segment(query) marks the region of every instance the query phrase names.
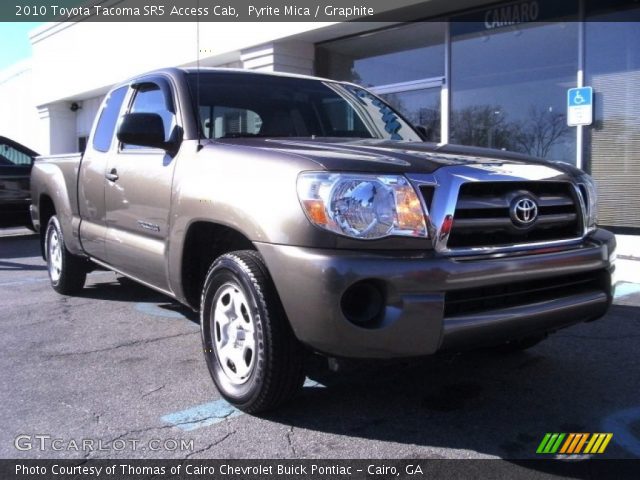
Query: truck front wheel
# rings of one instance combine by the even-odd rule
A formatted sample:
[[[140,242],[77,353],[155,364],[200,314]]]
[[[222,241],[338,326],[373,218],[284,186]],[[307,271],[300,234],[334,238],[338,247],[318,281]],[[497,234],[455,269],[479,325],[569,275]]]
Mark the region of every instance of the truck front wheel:
[[[54,290],[63,295],[71,295],[79,292],[85,284],[87,272],[87,262],[84,258],[73,255],[66,248],[62,231],[59,221],[56,216],[52,216],[48,223],[45,235],[45,248],[48,272],[51,284]]]
[[[304,379],[303,359],[304,353],[303,348],[294,336],[272,281],[262,258],[258,252],[247,250],[229,253],[221,256],[213,263],[206,277],[201,300],[201,329],[205,356],[210,373],[221,395],[234,406],[248,413],[260,413],[276,408],[294,396],[301,387]]]

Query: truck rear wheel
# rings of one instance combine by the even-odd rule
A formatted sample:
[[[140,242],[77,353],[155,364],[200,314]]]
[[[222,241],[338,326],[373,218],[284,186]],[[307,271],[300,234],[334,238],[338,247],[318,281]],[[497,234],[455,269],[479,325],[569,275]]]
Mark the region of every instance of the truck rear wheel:
[[[205,356],[210,373],[221,395],[234,406],[248,413],[259,413],[274,409],[293,397],[302,386],[304,379],[303,359],[305,351],[293,334],[274,286],[263,260],[258,252],[246,250],[224,254],[214,262],[206,277],[201,300],[201,329]]]
[[[56,216],[52,216],[48,223],[45,235],[45,249],[49,276],[51,284],[54,290],[63,295],[71,295],[79,292],[85,284],[87,272],[87,262],[84,258],[71,254],[66,248],[62,231],[59,221]]]

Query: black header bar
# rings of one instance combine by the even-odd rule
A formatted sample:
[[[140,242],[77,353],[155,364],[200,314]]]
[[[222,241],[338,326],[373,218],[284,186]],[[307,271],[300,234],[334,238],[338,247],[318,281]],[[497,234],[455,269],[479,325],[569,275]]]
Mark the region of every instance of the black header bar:
[[[141,480],[145,479],[166,480],[173,479],[206,480],[366,480],[387,480],[476,479],[510,479],[594,478],[640,479],[640,460],[575,460],[569,461],[541,459],[537,460],[439,460],[430,459],[396,460],[382,459],[360,460],[299,460],[295,459],[263,460],[130,460],[123,459],[103,460],[17,460],[0,460],[0,479],[5,480],[58,480],[75,479]]]
[[[224,0],[1,0],[0,5],[0,22],[76,22],[80,21],[99,22],[293,22],[335,22],[354,21],[391,22],[440,21],[447,16],[459,23],[501,23],[538,22],[562,17],[567,21],[577,20],[577,0],[522,0],[514,2],[499,2],[483,0],[460,3],[450,0]],[[586,13],[612,9],[639,8],[638,0],[587,0]]]

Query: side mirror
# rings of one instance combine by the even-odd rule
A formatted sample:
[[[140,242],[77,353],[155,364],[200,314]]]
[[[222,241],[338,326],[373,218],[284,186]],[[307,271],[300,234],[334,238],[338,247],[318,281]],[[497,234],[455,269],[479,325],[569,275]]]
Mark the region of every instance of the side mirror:
[[[124,115],[120,123],[117,133],[117,137],[120,142],[127,144],[171,150],[173,146],[171,142],[165,142],[165,132],[163,120],[161,116],[155,113],[129,113]]]

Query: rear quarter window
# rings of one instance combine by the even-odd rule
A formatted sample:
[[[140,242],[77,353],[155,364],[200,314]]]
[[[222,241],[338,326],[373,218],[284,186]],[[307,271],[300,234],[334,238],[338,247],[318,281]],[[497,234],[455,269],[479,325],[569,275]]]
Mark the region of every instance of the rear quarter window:
[[[29,166],[33,163],[33,158],[29,155],[16,149],[9,145],[0,142],[0,166]]]
[[[119,114],[126,93],[128,87],[124,86],[112,91],[102,110],[94,133],[93,142],[93,149],[103,152],[107,152],[110,148]]]

